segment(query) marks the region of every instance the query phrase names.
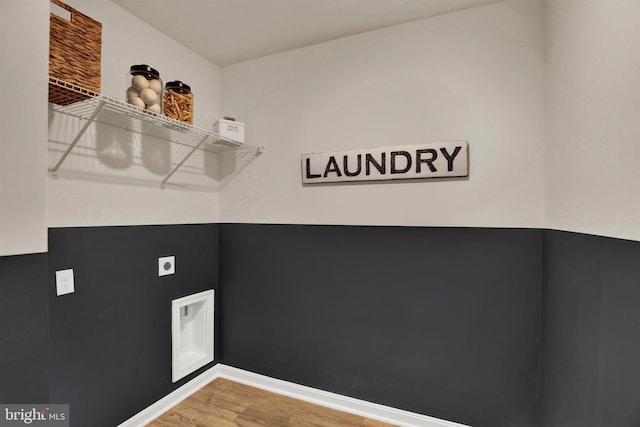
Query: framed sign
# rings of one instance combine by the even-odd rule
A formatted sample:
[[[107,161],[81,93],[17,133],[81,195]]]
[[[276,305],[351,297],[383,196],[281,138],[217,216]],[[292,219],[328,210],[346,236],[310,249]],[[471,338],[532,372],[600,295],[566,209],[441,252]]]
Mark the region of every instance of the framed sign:
[[[461,177],[468,176],[468,141],[452,141],[414,145],[396,146],[337,152],[315,153],[303,154],[301,160],[303,184],[338,182],[410,179],[423,178],[452,177]]]

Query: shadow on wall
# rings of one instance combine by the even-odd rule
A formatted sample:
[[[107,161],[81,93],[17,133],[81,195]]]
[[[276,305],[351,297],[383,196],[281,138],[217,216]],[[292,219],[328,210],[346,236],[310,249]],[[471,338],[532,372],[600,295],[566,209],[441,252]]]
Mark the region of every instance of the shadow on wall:
[[[65,177],[103,181],[115,181],[123,183],[138,184],[148,183],[157,185],[170,170],[172,163],[171,142],[165,140],[145,136],[112,126],[92,122],[65,159],[65,154],[86,123],[86,120],[55,112],[50,103],[49,116],[49,170],[59,167],[59,173]]]
[[[137,131],[132,131],[96,122],[89,124],[71,151],[67,152],[87,122],[85,119],[56,111],[54,105],[50,103],[49,116],[48,168],[61,177],[82,180],[160,187],[164,184],[189,189],[211,191],[222,186],[236,175],[258,155],[252,150],[241,150],[205,145],[200,149],[193,149],[200,142],[171,129],[151,123],[134,121],[128,117],[117,117],[117,120],[132,120],[125,125]],[[104,114],[109,122],[114,112],[101,112],[99,118]]]

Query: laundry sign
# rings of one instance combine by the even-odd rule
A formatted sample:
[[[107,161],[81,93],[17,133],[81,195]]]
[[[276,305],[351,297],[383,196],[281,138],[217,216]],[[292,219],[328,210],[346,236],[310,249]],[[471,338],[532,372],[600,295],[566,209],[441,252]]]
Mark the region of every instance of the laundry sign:
[[[336,182],[386,180],[446,177],[461,177],[468,176],[468,141],[453,141],[413,145],[396,146],[338,152],[312,153],[302,155],[302,182],[306,184]]]

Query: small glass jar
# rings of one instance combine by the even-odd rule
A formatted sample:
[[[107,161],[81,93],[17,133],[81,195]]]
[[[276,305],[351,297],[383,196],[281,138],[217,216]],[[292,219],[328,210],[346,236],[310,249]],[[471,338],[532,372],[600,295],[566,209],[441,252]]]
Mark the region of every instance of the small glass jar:
[[[158,114],[162,114],[162,96],[163,84],[158,71],[148,65],[142,64],[140,65],[132,65],[127,75],[127,85],[126,98],[128,103],[152,112]]]
[[[167,82],[163,95],[163,111],[166,116],[184,123],[191,124],[193,123],[193,115],[194,111],[193,106],[193,95],[190,86],[180,81]]]

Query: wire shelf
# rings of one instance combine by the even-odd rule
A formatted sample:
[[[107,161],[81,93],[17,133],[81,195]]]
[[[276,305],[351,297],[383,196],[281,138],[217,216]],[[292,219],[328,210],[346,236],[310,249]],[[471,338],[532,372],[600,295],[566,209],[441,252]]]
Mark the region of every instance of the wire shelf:
[[[136,107],[121,100],[106,96],[60,80],[49,76],[49,102],[54,113],[58,113],[78,119],[82,125],[80,129],[74,131],[74,135],[64,149],[60,149],[61,142],[57,140],[58,150],[62,153],[53,167],[48,170],[56,178],[62,165],[77,145],[91,124],[96,123],[115,127],[143,136],[151,136],[171,143],[171,157],[168,170],[159,184],[163,187],[169,185],[219,188],[243,169],[263,151],[262,147],[256,147],[226,138],[212,132]],[[201,160],[207,153],[214,153],[229,161],[234,162],[230,172],[226,173],[224,179],[212,179],[210,174],[203,176],[201,180],[196,179],[200,168],[204,175],[205,166]],[[231,151],[229,155],[223,154]]]

